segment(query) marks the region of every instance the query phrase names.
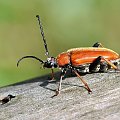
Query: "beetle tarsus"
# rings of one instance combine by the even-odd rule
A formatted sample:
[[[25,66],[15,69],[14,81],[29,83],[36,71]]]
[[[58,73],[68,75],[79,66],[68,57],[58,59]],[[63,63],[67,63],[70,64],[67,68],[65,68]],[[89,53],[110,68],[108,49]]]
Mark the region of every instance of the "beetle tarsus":
[[[85,88],[87,89],[88,93],[91,93],[92,92],[87,83],[85,83]]]
[[[60,91],[59,90],[55,90],[56,94],[55,92],[55,96],[54,94],[51,98],[55,98],[54,97],[59,95],[60,93]]]
[[[60,94],[60,90],[56,90],[56,92],[55,96],[59,95]]]

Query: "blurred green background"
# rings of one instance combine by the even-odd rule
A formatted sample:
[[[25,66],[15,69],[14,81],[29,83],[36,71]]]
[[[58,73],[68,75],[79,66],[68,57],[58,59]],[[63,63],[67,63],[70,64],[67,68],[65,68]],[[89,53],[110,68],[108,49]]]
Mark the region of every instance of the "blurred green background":
[[[0,87],[14,83],[32,78],[44,75],[52,71],[45,69],[41,69],[39,62],[31,59],[27,59],[21,62],[19,68],[16,67],[17,60],[23,56],[28,55],[34,55],[44,60],[46,59],[45,52],[42,39],[40,33],[39,29],[38,22],[35,16],[38,14],[41,16],[43,26],[48,45],[48,50],[49,48],[50,55],[55,56],[64,51],[71,48],[87,46],[91,46],[97,41],[101,42],[104,46],[114,50],[119,53],[120,53],[119,45],[120,41],[120,0],[18,0],[0,0]]]

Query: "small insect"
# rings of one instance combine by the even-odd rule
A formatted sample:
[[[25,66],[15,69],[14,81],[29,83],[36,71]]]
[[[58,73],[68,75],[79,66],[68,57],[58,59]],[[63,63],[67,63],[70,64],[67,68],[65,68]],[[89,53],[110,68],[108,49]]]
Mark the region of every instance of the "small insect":
[[[6,97],[4,97],[4,98],[0,100],[1,103],[4,104],[10,101],[11,99],[17,97],[15,96],[14,96],[10,94]]]
[[[21,60],[25,58],[32,58],[38,60],[43,66],[43,68],[50,68],[52,71],[52,78],[54,78],[54,73],[53,69],[56,68],[60,68],[61,70],[61,75],[59,83],[58,88],[56,91],[56,96],[60,93],[61,89],[61,85],[63,78],[65,75],[67,70],[70,70],[74,72],[80,79],[89,93],[92,92],[85,80],[83,79],[79,73],[82,72],[92,73],[95,72],[104,72],[111,68],[116,69],[114,70],[119,70],[117,66],[118,63],[119,65],[120,58],[119,54],[115,52],[114,51],[103,47],[101,43],[98,42],[96,43],[91,47],[85,47],[69,49],[68,51],[60,53],[56,58],[54,57],[50,57],[46,41],[44,34],[42,25],[40,19],[39,15],[36,15],[36,16],[38,19],[39,24],[42,37],[44,43],[45,51],[45,55],[47,56],[47,60],[45,61],[44,61],[37,57],[33,56],[25,56],[18,60],[17,65],[18,66]]]

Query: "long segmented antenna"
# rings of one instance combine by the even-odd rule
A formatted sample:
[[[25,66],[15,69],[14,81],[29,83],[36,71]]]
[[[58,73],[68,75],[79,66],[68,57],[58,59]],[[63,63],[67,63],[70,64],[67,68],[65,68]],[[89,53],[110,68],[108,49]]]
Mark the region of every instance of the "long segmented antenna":
[[[20,61],[24,59],[25,58],[32,58],[37,60],[42,63],[41,64],[45,63],[44,62],[44,61],[34,56],[25,56],[23,57],[20,59],[19,59],[17,63],[17,68],[19,65]]]
[[[49,54],[46,41],[44,34],[44,33],[41,21],[40,20],[40,16],[38,15],[35,16],[39,19],[38,20],[39,24],[42,37],[44,44],[44,45],[46,52],[45,54],[48,58],[49,56]]]

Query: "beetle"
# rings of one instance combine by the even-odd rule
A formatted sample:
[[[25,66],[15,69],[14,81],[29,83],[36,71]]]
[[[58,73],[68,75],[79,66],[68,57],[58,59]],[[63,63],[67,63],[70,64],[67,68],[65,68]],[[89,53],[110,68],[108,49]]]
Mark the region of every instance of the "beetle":
[[[119,54],[110,49],[106,48],[104,48],[102,44],[98,42],[96,43],[91,47],[85,47],[69,49],[68,51],[60,53],[57,57],[53,57],[49,56],[49,53],[46,41],[44,34],[43,29],[39,15],[36,15],[36,16],[38,20],[41,33],[44,44],[45,50],[45,55],[47,56],[47,60],[45,61],[44,61],[37,57],[33,56],[25,56],[18,60],[17,65],[18,66],[21,60],[22,60],[26,58],[32,58],[38,60],[43,66],[43,68],[50,68],[52,71],[52,78],[54,77],[54,73],[53,69],[56,68],[60,68],[61,70],[61,75],[59,83],[58,88],[56,91],[56,96],[60,93],[61,89],[61,85],[63,78],[65,75],[67,70],[70,70],[74,72],[80,79],[89,93],[92,92],[87,83],[81,76],[80,73],[82,71],[89,73],[98,72],[104,72],[109,69],[112,68],[116,70],[119,70],[117,66],[118,63],[119,65],[120,58]]]

